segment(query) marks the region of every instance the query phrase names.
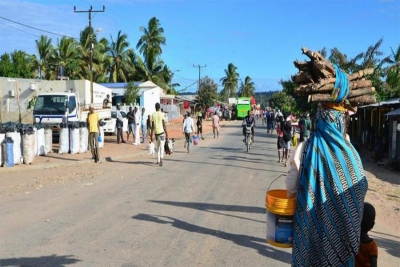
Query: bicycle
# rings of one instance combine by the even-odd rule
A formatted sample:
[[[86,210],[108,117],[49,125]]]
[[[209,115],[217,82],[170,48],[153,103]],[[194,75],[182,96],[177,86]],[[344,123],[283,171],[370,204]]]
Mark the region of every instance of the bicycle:
[[[249,152],[251,148],[252,140],[252,131],[251,127],[247,126],[246,127],[246,132],[245,143],[247,148],[247,152]]]

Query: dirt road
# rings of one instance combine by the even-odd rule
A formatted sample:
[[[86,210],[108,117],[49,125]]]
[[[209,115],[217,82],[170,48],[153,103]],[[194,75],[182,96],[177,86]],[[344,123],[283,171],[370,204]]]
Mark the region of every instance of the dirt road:
[[[11,170],[0,169],[1,182],[0,187],[0,266],[26,265],[31,266],[193,266],[289,266],[291,249],[281,249],[265,244],[265,192],[273,179],[288,170],[281,165],[276,164],[276,141],[274,137],[260,136],[249,154],[245,153],[238,122],[226,122],[221,131],[221,139],[213,139],[206,124],[206,138],[188,154],[183,148],[183,142],[177,139],[175,153],[167,157],[163,167],[156,166],[154,157],[148,156],[145,146],[119,145],[111,143],[102,151],[103,159],[101,164],[92,163],[89,155],[52,155],[38,159],[33,166],[18,166]],[[366,199],[377,207],[377,219],[372,235],[379,245],[379,266],[397,266],[400,258],[399,215],[399,175],[377,166],[364,157],[370,187]],[[181,136],[180,124],[169,125],[171,138]],[[283,179],[273,184],[278,188],[284,188]],[[110,135],[108,142],[115,141]]]

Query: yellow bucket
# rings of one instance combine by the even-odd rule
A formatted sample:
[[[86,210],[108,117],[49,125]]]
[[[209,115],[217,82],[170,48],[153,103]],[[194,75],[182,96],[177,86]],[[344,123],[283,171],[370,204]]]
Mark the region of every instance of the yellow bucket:
[[[267,232],[266,239],[268,243],[275,246],[284,248],[288,248],[292,247],[293,237],[293,223],[295,210],[296,200],[295,198],[288,198],[286,190],[279,189],[275,190],[268,190],[266,194],[266,198]]]

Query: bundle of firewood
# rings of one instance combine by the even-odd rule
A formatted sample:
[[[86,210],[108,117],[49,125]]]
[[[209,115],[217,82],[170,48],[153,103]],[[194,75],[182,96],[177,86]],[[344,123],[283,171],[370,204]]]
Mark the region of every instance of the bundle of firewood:
[[[300,62],[296,60],[294,64],[299,71],[296,75],[292,76],[292,81],[300,86],[296,88],[295,93],[300,96],[308,96],[308,102],[314,102],[319,101],[323,102],[332,100],[332,91],[334,88],[336,80],[336,72],[335,67],[318,52],[313,52],[303,47],[302,52],[312,60],[310,61]],[[374,68],[369,69],[364,69],[347,76],[349,82],[350,92],[347,99],[352,105],[376,103],[376,100],[374,94],[375,89],[372,85],[371,81],[364,78],[365,75],[373,74]]]

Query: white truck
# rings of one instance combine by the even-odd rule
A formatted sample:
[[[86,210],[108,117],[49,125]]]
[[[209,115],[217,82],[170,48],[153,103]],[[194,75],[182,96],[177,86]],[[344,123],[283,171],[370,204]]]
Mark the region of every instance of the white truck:
[[[99,120],[111,119],[111,105],[107,108],[103,108],[103,101],[109,94],[111,102],[111,89],[97,84],[93,84],[93,102],[91,102],[90,82],[82,80],[81,82],[74,83],[75,87],[65,91],[65,86],[53,90],[53,92],[42,93],[38,94],[34,105],[33,114],[35,123],[41,123],[45,125],[49,125],[53,131],[53,135],[58,135],[61,123],[71,121],[86,121],[88,114],[89,108],[92,104],[99,116]]]

